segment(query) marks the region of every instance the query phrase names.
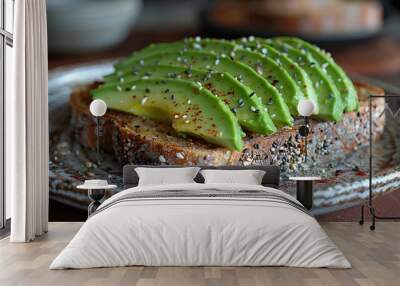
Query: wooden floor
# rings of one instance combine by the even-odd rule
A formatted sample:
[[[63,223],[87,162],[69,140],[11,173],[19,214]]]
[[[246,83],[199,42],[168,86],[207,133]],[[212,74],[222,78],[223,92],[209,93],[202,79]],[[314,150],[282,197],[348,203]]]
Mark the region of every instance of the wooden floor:
[[[392,222],[378,223],[376,232],[372,232],[368,229],[368,225],[360,226],[356,223],[342,222],[322,223],[323,227],[344,253],[352,264],[353,268],[348,270],[328,269],[309,269],[278,267],[136,267],[78,270],[48,270],[48,266],[81,226],[81,223],[50,223],[49,233],[43,237],[29,244],[10,244],[7,237],[0,241],[0,286],[15,286],[19,285],[40,286],[48,285],[57,286],[66,285],[70,286],[105,285],[138,285],[142,286],[165,285],[169,286],[190,285],[225,285],[229,286],[240,285],[248,286],[275,285],[344,285],[348,286],[355,285],[369,286],[374,285],[400,285],[400,222]]]

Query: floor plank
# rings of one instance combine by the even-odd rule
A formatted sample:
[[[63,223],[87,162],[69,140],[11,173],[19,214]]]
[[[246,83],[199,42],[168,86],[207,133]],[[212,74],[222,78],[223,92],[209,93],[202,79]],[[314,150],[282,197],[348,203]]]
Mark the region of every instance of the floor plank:
[[[348,270],[334,269],[313,269],[278,267],[134,267],[76,270],[62,270],[52,271],[48,270],[48,266],[58,253],[63,249],[80,227],[82,223],[76,222],[50,222],[49,233],[29,244],[10,244],[8,238],[0,240],[0,285],[5,286],[37,286],[53,285],[61,286],[82,285],[86,286],[97,285],[173,286],[189,285],[198,286],[214,286],[218,285],[237,286],[295,285],[304,286],[334,285],[365,286],[383,286],[399,285],[398,278],[400,271],[400,222],[382,222],[377,224],[377,230],[372,232],[368,229],[368,225],[361,226],[353,222],[323,222],[322,226],[331,238],[345,254],[352,264],[353,268]]]

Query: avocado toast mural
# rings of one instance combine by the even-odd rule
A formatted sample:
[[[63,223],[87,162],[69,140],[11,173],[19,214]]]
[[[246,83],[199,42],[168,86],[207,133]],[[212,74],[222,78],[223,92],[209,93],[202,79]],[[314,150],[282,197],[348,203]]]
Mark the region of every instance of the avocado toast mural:
[[[121,166],[125,163],[187,165],[272,164],[281,166],[284,177],[301,173],[321,175],[324,179],[316,185],[314,213],[325,213],[354,204],[365,198],[367,165],[368,121],[368,104],[367,97],[368,93],[383,94],[383,89],[352,81],[327,53],[304,41],[292,38],[261,39],[252,37],[234,41],[196,38],[171,43],[153,44],[115,63],[103,63],[57,72],[50,81],[50,108],[61,119],[52,123],[51,197],[83,208],[87,197],[69,191],[79,180],[98,174],[106,175],[118,183]],[[375,167],[384,180],[395,181],[397,163],[385,170],[380,166],[386,162],[398,162],[397,155],[381,155],[397,144],[395,135],[397,131],[385,125],[384,99],[374,99],[372,113],[375,123],[373,135],[380,160]],[[303,120],[298,116],[297,105],[301,99],[309,99],[316,105],[317,111],[311,123],[312,131],[309,137],[310,160],[304,164],[304,140],[297,131]],[[95,125],[88,108],[93,97],[106,101],[109,110],[102,120],[101,148],[104,153],[101,166],[95,165]],[[295,188],[287,180],[283,180],[282,188],[292,194]],[[380,148],[382,141],[387,145],[384,149]]]

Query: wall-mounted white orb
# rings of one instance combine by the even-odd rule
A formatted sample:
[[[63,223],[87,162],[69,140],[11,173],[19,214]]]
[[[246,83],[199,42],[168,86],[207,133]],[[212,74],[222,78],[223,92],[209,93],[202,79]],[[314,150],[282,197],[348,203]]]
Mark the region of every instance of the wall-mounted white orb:
[[[308,117],[312,115],[315,111],[315,105],[311,100],[303,99],[298,104],[297,108],[300,115],[303,116]]]
[[[105,102],[103,100],[99,99],[96,99],[92,101],[90,105],[90,111],[93,116],[99,117],[103,116],[106,112],[107,110],[107,106]]]

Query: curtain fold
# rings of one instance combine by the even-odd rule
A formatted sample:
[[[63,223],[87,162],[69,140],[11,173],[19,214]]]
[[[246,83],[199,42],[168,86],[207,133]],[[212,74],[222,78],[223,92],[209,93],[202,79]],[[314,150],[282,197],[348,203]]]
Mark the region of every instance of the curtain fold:
[[[10,98],[6,98],[6,148],[7,152],[6,159],[6,187],[11,189],[11,233],[10,242],[28,242],[47,231],[48,225],[48,98],[47,84],[48,76],[46,6],[45,0],[21,0],[15,2],[14,47],[13,93]]]

